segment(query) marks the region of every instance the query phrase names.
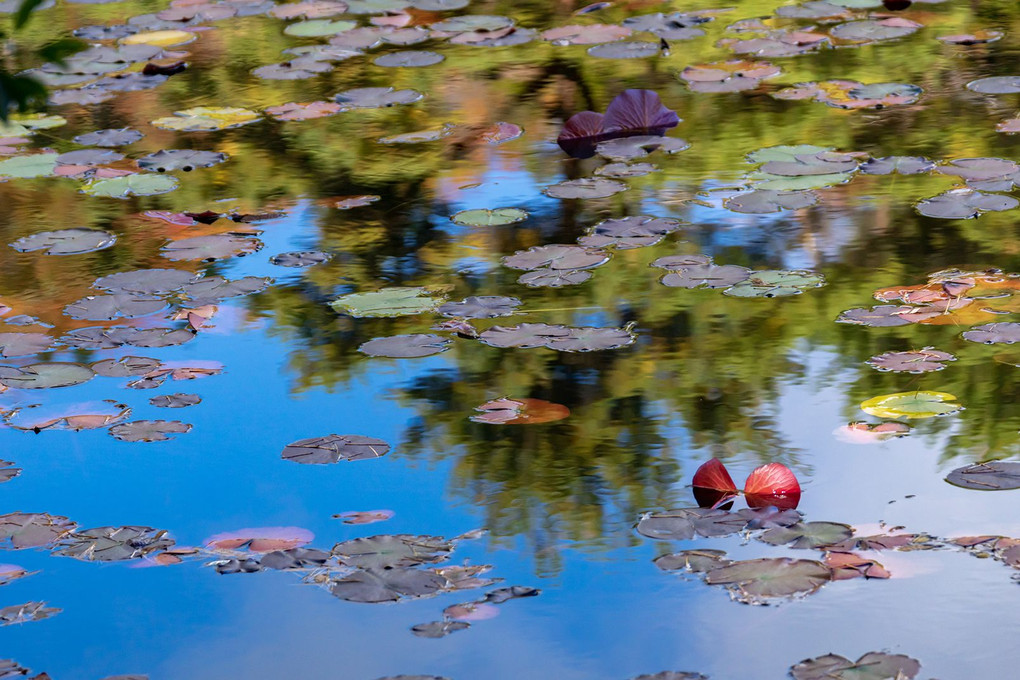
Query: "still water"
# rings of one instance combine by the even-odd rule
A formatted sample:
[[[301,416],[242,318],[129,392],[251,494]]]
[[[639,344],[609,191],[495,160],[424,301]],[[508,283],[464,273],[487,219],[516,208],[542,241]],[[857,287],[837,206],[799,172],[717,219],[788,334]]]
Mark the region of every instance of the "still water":
[[[983,345],[961,336],[976,325],[1016,320],[1011,272],[1020,271],[1015,200],[970,219],[942,219],[915,203],[964,186],[966,178],[925,165],[917,174],[872,174],[858,166],[869,157],[916,156],[941,165],[963,158],[1020,159],[1018,138],[995,128],[1016,115],[1018,85],[995,94],[965,87],[975,79],[1020,75],[1020,7],[1007,0],[926,2],[892,13],[876,2],[806,3],[806,18],[776,17],[777,0],[620,2],[577,15],[584,2],[420,2],[352,0],[348,13],[321,1],[300,11],[355,24],[311,37],[287,35],[271,4],[172,2],[178,13],[159,17],[165,2],[66,3],[39,11],[19,41],[37,46],[87,26],[127,26],[122,35],[188,28],[198,39],[117,66],[128,71],[185,61],[188,69],[145,89],[94,93],[99,68],[57,84],[48,112],[67,122],[4,129],[10,157],[97,148],[72,139],[95,130],[131,127],[145,136],[115,148],[123,160],[65,158],[1,184],[0,333],[46,333],[42,352],[5,351],[4,366],[149,357],[178,373],[102,375],[70,386],[27,390],[8,378],[1,400],[0,456],[22,470],[0,488],[0,512],[46,513],[75,523],[23,550],[4,542],[3,561],[32,573],[0,586],[0,607],[43,602],[61,612],[0,628],[0,655],[57,680],[304,677],[368,680],[402,674],[470,679],[611,680],[675,670],[723,678],[783,678],[797,662],[831,653],[853,660],[870,651],[907,655],[922,664],[903,678],[1011,678],[1020,623],[1019,557],[984,542],[967,555],[951,538],[1020,536],[1020,491],[965,488],[945,483],[951,470],[982,461],[1018,459],[1020,353],[1005,342]],[[864,551],[892,577],[833,580],[812,593],[748,603],[698,574],[663,570],[654,558],[689,549],[726,551],[726,559],[788,558],[823,561],[827,551],[766,544],[754,529],[683,540],[655,540],[634,530],[644,513],[696,506],[689,484],[697,467],[714,457],[724,461],[738,485],[758,465],[782,462],[800,479],[802,520],[845,523],[862,536],[910,531],[926,549]],[[687,149],[627,160],[656,166],[650,174],[620,178],[627,190],[597,199],[563,199],[544,192],[560,181],[594,176],[606,158],[571,159],[555,142],[566,119],[582,110],[602,111],[626,89],[652,90],[684,120],[664,134],[690,143]],[[608,260],[575,286],[528,287],[502,258],[538,245],[573,244],[603,220],[643,215],[678,220],[651,246],[605,245]],[[506,317],[469,320],[476,332],[528,323],[623,329],[634,337],[596,352],[498,346],[432,328],[446,319],[434,307],[470,296],[509,296],[521,301]],[[272,570],[252,539],[274,527],[272,548],[331,548],[357,537],[408,535],[462,540],[409,557],[388,543],[373,565],[388,603],[352,602],[329,592],[337,581],[366,574],[342,547],[326,562]],[[155,313],[67,311],[110,274],[156,268],[261,282],[249,295],[219,296],[160,289]],[[998,290],[958,310],[946,301],[934,321],[875,327],[835,322],[844,311],[903,302],[873,299],[876,289],[925,284],[930,273],[954,268],[957,278]],[[753,270],[801,270],[825,280],[778,297],[736,297],[716,289],[669,287],[654,260],[694,254]],[[223,153],[207,167],[169,170],[180,183],[120,199],[96,194],[96,184],[166,148]],[[276,121],[264,109],[292,102],[333,102],[338,92],[367,87],[414,89],[425,97],[383,108],[348,107],[311,120]],[[330,434],[371,436],[390,445],[385,455],[316,466],[282,458],[291,442]],[[436,304],[417,314],[364,316],[330,308],[339,295],[421,286]],[[737,91],[704,92],[680,77],[689,66],[735,59],[781,68]],[[94,527],[164,529],[159,545],[131,544],[117,560],[59,555]],[[102,229],[117,240],[91,252],[57,256],[5,246],[28,235],[72,228]],[[962,407],[938,418],[867,413],[860,403],[883,394],[945,392]],[[502,398],[552,401],[570,415],[544,424],[473,422],[477,406]],[[877,93],[882,106],[858,106],[844,87],[835,107],[780,90],[833,80],[900,84]],[[156,347],[81,341],[75,330],[113,327],[184,329],[188,341]],[[243,107],[255,117],[224,130],[175,130],[154,121],[194,107]],[[375,337],[430,333],[448,339],[443,351],[419,358],[370,357],[358,348]],[[327,46],[364,53],[321,58],[306,79],[264,79],[251,70],[290,59],[284,48]],[[526,33],[570,25],[622,25],[657,12],[687,12],[675,21],[623,36],[605,27],[565,45]],[[876,371],[869,357],[928,347],[954,355],[942,371]],[[807,144],[809,171],[764,176],[762,148]],[[778,55],[734,54],[732,39],[780,39],[794,29],[819,34]],[[118,424],[175,420],[192,426],[164,442],[122,441]],[[803,207],[739,213],[730,199],[756,188],[780,190]],[[593,44],[620,39],[651,44],[649,55],[617,60],[587,53]],[[450,219],[462,210],[524,210],[523,221],[481,226]],[[1015,187],[1009,164],[968,181],[998,201]],[[379,67],[374,58],[406,50],[435,52],[446,60],[420,67]],[[903,35],[841,39],[839,25],[889,20]],[[176,254],[166,243],[229,232],[238,243]],[[30,426],[67,416],[95,415],[101,406],[112,417],[90,429]],[[502,603],[448,610],[510,585],[540,590]],[[411,627],[445,620],[471,623],[439,639],[416,635]],[[329,256],[312,266],[284,267],[269,258],[308,250]],[[892,438],[846,431],[853,422],[904,424]],[[201,402],[172,410],[149,403],[154,396],[196,394]],[[398,587],[386,580],[395,568],[405,577],[439,579],[440,587]],[[938,37],[998,30],[1001,39],[962,45]],[[381,138],[443,127],[423,142],[383,144]],[[338,513],[383,510],[374,524],[346,524]],[[428,27],[461,15],[508,17],[475,24]],[[518,35],[522,44],[490,47],[467,43]],[[153,297],[136,290],[116,291],[127,306]],[[490,565],[483,574],[434,571],[463,565]],[[232,548],[209,537],[244,529]],[[853,167],[817,179],[825,162]]]

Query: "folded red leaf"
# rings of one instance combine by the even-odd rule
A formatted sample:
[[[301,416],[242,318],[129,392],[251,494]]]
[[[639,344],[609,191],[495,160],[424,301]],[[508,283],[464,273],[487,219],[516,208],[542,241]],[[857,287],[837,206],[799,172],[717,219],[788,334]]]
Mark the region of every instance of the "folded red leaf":
[[[692,482],[693,486],[733,494],[737,494],[737,488],[730,475],[722,462],[714,458],[701,465],[695,473]]]
[[[744,492],[748,495],[785,495],[800,494],[801,490],[798,482],[793,472],[782,463],[771,463],[759,467],[752,471],[745,483]]]
[[[649,90],[628,89],[616,96],[607,108],[603,121],[603,128],[605,132],[625,131],[630,132],[640,132],[644,134],[664,134],[665,129],[675,127],[680,121],[676,112],[664,106],[657,92]]]
[[[774,507],[780,510],[792,510],[797,508],[801,495],[799,491],[789,493],[757,494],[745,493],[745,500],[750,508],[756,509],[770,507]]]
[[[602,134],[603,130],[603,114],[590,111],[584,111],[574,114],[566,123],[558,138],[558,142],[577,139],[596,137]]]
[[[731,492],[694,486],[692,489],[698,507],[707,508],[729,510],[732,506],[732,500],[737,497],[737,492]]]

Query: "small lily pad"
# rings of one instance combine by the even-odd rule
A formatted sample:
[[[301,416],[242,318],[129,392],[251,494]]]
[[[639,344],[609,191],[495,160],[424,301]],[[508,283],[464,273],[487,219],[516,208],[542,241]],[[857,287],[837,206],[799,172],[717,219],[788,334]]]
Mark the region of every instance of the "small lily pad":
[[[111,320],[119,318],[135,318],[152,314],[162,311],[167,307],[166,301],[159,297],[138,294],[119,293],[115,294],[87,296],[65,307],[64,313],[72,318],[97,321],[102,320]]]
[[[628,189],[628,185],[615,180],[603,178],[583,178],[574,180],[568,180],[550,186],[543,190],[546,195],[554,198],[569,199],[594,199],[608,197]]]
[[[623,59],[646,58],[658,55],[662,49],[660,43],[643,41],[619,41],[596,45],[588,49],[587,53],[593,57],[609,59]]]
[[[320,251],[293,251],[276,255],[270,258],[270,262],[275,265],[280,266],[296,268],[312,266],[324,263],[331,259],[331,255]]]
[[[529,215],[527,211],[517,208],[498,208],[494,209],[474,209],[457,212],[449,218],[455,223],[466,226],[500,226],[520,222],[526,219]]]
[[[459,302],[448,302],[439,307],[437,311],[442,316],[474,319],[491,318],[510,316],[516,313],[516,308],[522,304],[518,298],[501,296],[470,296]]]
[[[183,408],[201,403],[201,397],[195,394],[181,393],[174,393],[166,395],[160,395],[149,399],[149,403],[154,406],[162,408]]]
[[[404,105],[413,103],[422,99],[424,95],[418,91],[409,89],[397,90],[391,87],[373,87],[371,88],[360,88],[343,91],[336,95],[335,101],[343,107],[347,109],[365,108],[366,109],[391,107],[397,105]]]
[[[20,252],[42,251],[47,255],[69,255],[93,252],[111,247],[116,241],[116,236],[106,231],[94,229],[75,228],[61,230],[41,232],[23,237],[12,243],[11,247]]]
[[[736,562],[713,569],[706,574],[706,583],[727,586],[738,601],[751,604],[761,604],[772,598],[778,598],[811,594],[831,580],[831,571],[823,564],[813,560],[782,558],[763,558]]]
[[[927,347],[921,350],[897,352],[888,352],[869,358],[866,363],[881,371],[920,373],[931,372],[945,369],[945,361],[953,361],[957,358],[951,354]]]
[[[92,181],[83,186],[82,192],[89,195],[103,197],[126,199],[132,196],[148,196],[168,193],[175,190],[179,184],[176,177],[151,173],[142,173]]]
[[[947,191],[934,197],[924,199],[916,204],[916,210],[921,214],[929,217],[945,219],[974,219],[984,212],[993,211],[1004,211],[1016,208],[1020,203],[1015,197],[1005,195],[985,193],[970,188],[961,188]]]

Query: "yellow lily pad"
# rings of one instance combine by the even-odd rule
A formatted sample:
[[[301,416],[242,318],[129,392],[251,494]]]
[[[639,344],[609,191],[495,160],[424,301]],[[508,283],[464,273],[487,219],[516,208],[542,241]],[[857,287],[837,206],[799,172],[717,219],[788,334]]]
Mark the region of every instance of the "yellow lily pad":
[[[143,44],[164,47],[178,46],[192,42],[197,39],[197,34],[192,32],[179,30],[163,30],[159,31],[143,32],[121,38],[119,42],[125,45],[130,45]]]
[[[262,120],[260,114],[248,109],[232,107],[197,107],[174,112],[174,115],[153,120],[152,125],[159,128],[178,131],[213,131],[238,127]]]
[[[962,410],[962,406],[956,402],[957,397],[949,393],[930,391],[911,391],[877,396],[862,402],[860,406],[864,412],[879,418],[927,418],[946,415]]]

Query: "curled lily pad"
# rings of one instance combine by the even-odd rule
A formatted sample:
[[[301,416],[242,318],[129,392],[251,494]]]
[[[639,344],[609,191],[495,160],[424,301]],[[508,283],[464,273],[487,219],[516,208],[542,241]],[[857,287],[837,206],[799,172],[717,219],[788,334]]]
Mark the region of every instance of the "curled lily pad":
[[[320,251],[294,251],[279,254],[270,258],[271,263],[278,266],[291,267],[295,268],[312,266],[324,263],[331,259],[331,255]]]
[[[75,143],[87,146],[114,147],[125,146],[138,141],[144,137],[142,133],[132,128],[106,129],[80,135],[76,136],[73,140]]]
[[[525,270],[548,269],[558,270],[563,269],[573,270],[594,268],[606,263],[610,257],[605,251],[575,245],[551,244],[543,246],[536,246],[503,258],[502,263],[508,267]]]
[[[796,210],[808,207],[817,203],[817,195],[811,191],[785,191],[763,190],[759,189],[741,193],[728,199],[724,203],[724,207],[735,212],[753,214],[762,214],[778,212],[785,210]]]
[[[920,662],[905,655],[896,655],[880,652],[870,652],[860,657],[856,662],[838,655],[830,654],[799,662],[790,669],[790,674],[794,680],[912,680],[920,670]]]
[[[429,289],[422,287],[390,287],[378,291],[343,295],[329,303],[334,310],[356,318],[373,317],[388,317],[412,315],[435,311],[446,299],[429,295]]]
[[[608,197],[626,190],[629,186],[619,181],[603,178],[584,178],[573,180],[567,180],[548,187],[542,192],[551,197],[565,199],[592,199]]]
[[[636,527],[637,532],[644,536],[658,540],[689,540],[696,536],[711,537],[726,536],[741,531],[747,525],[747,519],[739,515],[718,509],[702,508],[682,508],[664,512],[648,514],[641,519]]]
[[[135,318],[152,314],[162,311],[167,307],[166,301],[159,297],[136,294],[121,293],[117,294],[88,296],[68,305],[63,312],[72,318],[90,320],[111,320],[119,318]]]
[[[166,172],[176,170],[190,171],[197,168],[209,167],[227,161],[227,155],[223,153],[195,150],[162,150],[137,159],[137,164],[141,169],[159,172]]]
[[[529,287],[547,287],[556,288],[569,285],[576,285],[584,282],[591,278],[592,272],[585,270],[573,269],[559,270],[546,267],[529,271],[519,277],[517,281]]]
[[[760,604],[771,598],[779,598],[813,593],[826,583],[831,580],[831,573],[825,565],[817,561],[785,558],[763,558],[734,562],[709,571],[706,575],[706,583],[727,586],[738,601],[755,604]]]
[[[89,195],[113,198],[126,199],[132,196],[148,196],[168,193],[175,190],[179,184],[176,177],[151,173],[141,173],[106,179],[93,180],[82,187],[82,192]]]
[[[176,261],[187,260],[195,260],[210,261],[234,257],[239,257],[254,253],[262,249],[263,244],[260,240],[239,234],[216,234],[207,236],[199,236],[171,241],[161,248],[161,254],[168,259]]]
[[[1020,76],[998,76],[979,79],[969,82],[966,86],[969,90],[983,94],[1011,94],[1020,93]]]
[[[953,361],[957,358],[951,354],[928,347],[920,350],[899,352],[888,352],[869,358],[866,363],[879,370],[885,371],[919,373],[936,371],[944,369],[946,361]]]
[[[0,333],[0,357],[6,358],[32,355],[47,351],[53,343],[53,338],[43,333]]]
[[[724,265],[704,264],[681,267],[671,267],[671,271],[662,278],[661,282],[666,286],[684,288],[728,288],[748,279],[752,272],[747,268],[734,265]]]
[[[956,396],[946,393],[920,390],[913,392],[906,392],[883,395],[866,400],[861,405],[861,409],[870,415],[882,418],[927,418],[951,414],[960,411],[963,407],[956,402]]]
[[[836,544],[851,537],[853,533],[852,527],[844,524],[829,522],[805,522],[786,527],[778,527],[768,530],[759,537],[761,541],[774,545],[787,545],[792,548],[806,549],[815,548]]]
[[[336,95],[335,101],[345,108],[381,108],[414,103],[425,97],[422,93],[412,89],[396,90],[391,87],[374,87],[372,88],[361,88],[344,91]]]
[[[439,307],[437,311],[444,316],[476,319],[501,317],[510,316],[516,313],[516,308],[522,304],[520,300],[514,297],[494,296],[470,296],[459,302],[448,302]]]
[[[431,334],[408,334],[385,337],[375,338],[364,343],[358,347],[358,351],[373,357],[402,358],[418,358],[441,353],[449,349],[451,343],[450,339]]]
[[[242,108],[230,107],[197,107],[174,112],[173,116],[159,118],[151,122],[154,126],[163,129],[179,131],[213,131],[234,128],[257,122],[262,118],[257,112]]]
[[[116,425],[108,431],[117,440],[128,442],[150,442],[167,441],[172,439],[173,435],[190,432],[192,425],[177,421],[147,420],[141,420]]]
[[[67,255],[88,253],[111,247],[116,241],[116,235],[102,230],[78,228],[43,232],[20,238],[10,246],[20,252],[42,251],[48,255]]]
[[[445,57],[443,55],[429,51],[408,50],[388,54],[377,57],[373,62],[375,65],[385,67],[422,67],[434,65],[444,61]]]
[[[725,295],[740,297],[750,297],[767,298],[797,295],[806,289],[821,287],[824,283],[824,279],[821,275],[805,270],[765,270],[751,272],[747,279],[730,287],[723,291]]]
[[[526,398],[519,399],[501,398],[482,404],[474,409],[480,413],[469,418],[474,422],[503,425],[538,424],[558,421],[570,416],[568,407],[543,400]]]
[[[945,219],[972,219],[987,211],[1004,211],[1013,209],[1020,205],[1020,201],[1011,196],[985,193],[968,188],[950,190],[931,198],[924,199],[917,203],[915,207],[920,214],[930,217]]]
[[[975,326],[961,335],[964,339],[985,344],[1012,344],[1020,341],[1020,323],[1014,322],[999,322]]]
[[[500,226],[520,222],[528,218],[528,212],[518,208],[499,208],[495,209],[476,209],[461,211],[452,215],[450,219],[457,224],[468,226]]]
[[[954,485],[968,489],[983,490],[1008,490],[1020,488],[1020,462],[1000,461],[994,461],[986,463],[978,463],[955,469],[947,475],[946,481]]]
[[[45,389],[77,385],[91,380],[96,374],[89,368],[76,363],[51,362],[53,363],[39,363],[21,367],[0,366],[0,384],[10,388],[31,389]]]
[[[390,449],[389,444],[379,439],[358,435],[338,435],[332,434],[324,437],[317,437],[299,440],[285,446],[281,457],[285,460],[306,464],[332,464],[342,460],[353,461],[383,457]]]
[[[349,540],[336,544],[331,552],[346,565],[364,569],[387,569],[401,567],[412,567],[424,564],[438,563],[447,559],[454,548],[453,543],[439,536],[399,534],[395,535],[380,535]]]

